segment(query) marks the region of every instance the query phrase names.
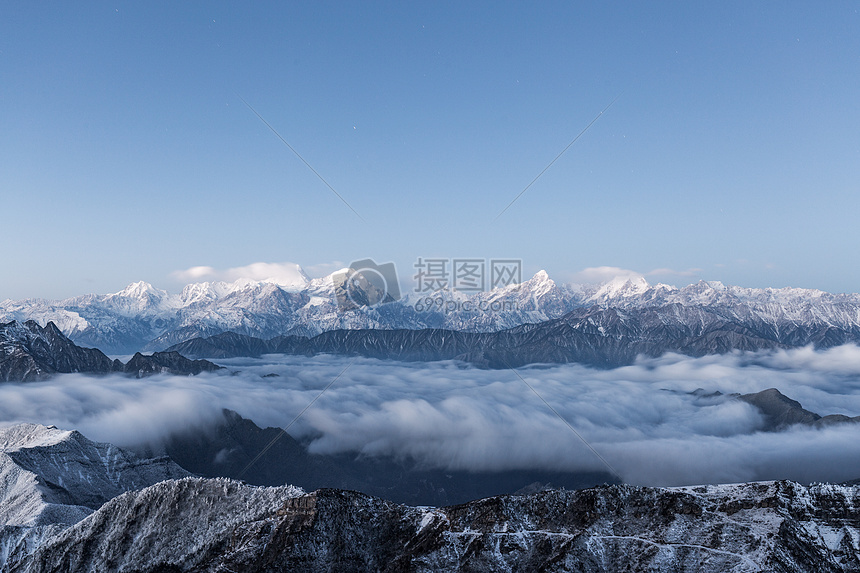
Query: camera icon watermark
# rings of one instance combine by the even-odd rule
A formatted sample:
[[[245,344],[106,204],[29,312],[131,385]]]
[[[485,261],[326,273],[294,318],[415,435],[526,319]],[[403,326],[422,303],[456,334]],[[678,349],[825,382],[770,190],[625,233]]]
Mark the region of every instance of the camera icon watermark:
[[[339,311],[343,312],[366,307],[370,307],[395,301],[400,299],[400,288],[394,263],[377,264],[371,259],[363,259],[352,263],[344,271],[333,274],[334,289]]]

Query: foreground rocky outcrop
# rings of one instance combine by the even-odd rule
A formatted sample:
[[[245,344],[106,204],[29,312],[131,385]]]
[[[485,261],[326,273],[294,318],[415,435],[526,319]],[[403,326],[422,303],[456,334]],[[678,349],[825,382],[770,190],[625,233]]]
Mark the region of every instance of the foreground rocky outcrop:
[[[19,424],[0,429],[0,523],[3,527],[75,523],[114,497],[128,490],[140,489],[168,479],[185,477],[191,475],[165,456],[151,458],[141,456],[108,443],[93,442],[77,431],[67,431],[35,424]]]
[[[77,346],[59,330],[53,322],[48,322],[44,328],[33,320],[20,323],[14,321],[0,325],[0,381],[30,381],[46,379],[55,374],[66,373],[106,374],[115,372],[135,375],[139,377],[159,373],[167,373],[181,375],[195,375],[201,372],[219,370],[219,366],[205,360],[190,360],[175,352],[158,352],[148,356],[137,353],[126,365],[118,360],[112,360],[99,350]]]
[[[730,571],[837,572],[860,570],[858,489],[852,487],[827,485],[804,487],[789,481],[671,489],[616,486],[578,491],[550,491],[524,496],[500,496],[444,508],[406,507],[350,491],[324,489],[306,495],[292,487],[258,488],[223,479],[187,478],[120,495],[74,526],[40,539],[29,552],[13,546],[7,567],[14,572],[93,571],[232,571],[255,572],[296,571],[572,571],[581,572],[671,571],[726,572]]]

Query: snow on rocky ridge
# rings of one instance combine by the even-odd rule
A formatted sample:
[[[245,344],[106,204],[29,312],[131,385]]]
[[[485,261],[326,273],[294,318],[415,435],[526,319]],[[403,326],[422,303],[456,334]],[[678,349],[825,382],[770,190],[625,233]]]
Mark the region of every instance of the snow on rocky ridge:
[[[92,442],[76,431],[66,431],[35,424],[18,424],[0,429],[0,525],[5,526],[32,526],[76,522],[100,507],[103,503],[125,491],[146,487],[167,479],[183,477],[190,474],[167,458],[143,459],[130,452],[109,444]]]
[[[525,496],[500,496],[445,508],[407,507],[345,490],[320,490],[307,494],[292,487],[260,488],[222,479],[189,478],[163,482],[140,491],[122,494],[71,527],[53,530],[24,550],[20,541],[9,552],[8,569],[17,572],[133,570],[208,571],[530,571],[601,572],[642,571],[756,572],[837,572],[858,570],[858,488],[839,486],[804,487],[789,481],[678,489],[615,486],[578,491],[546,491]]]

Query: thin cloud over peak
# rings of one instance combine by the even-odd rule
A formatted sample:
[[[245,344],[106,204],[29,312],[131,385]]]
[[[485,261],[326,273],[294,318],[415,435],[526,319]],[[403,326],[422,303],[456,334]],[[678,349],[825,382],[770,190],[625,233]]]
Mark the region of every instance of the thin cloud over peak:
[[[694,278],[699,276],[703,269],[696,267],[680,270],[673,269],[668,267],[662,267],[644,272],[613,266],[587,267],[579,272],[568,275],[571,282],[579,284],[600,284],[612,281],[645,279],[647,277],[655,278],[666,277]]]
[[[249,265],[224,269],[217,269],[211,266],[196,266],[183,270],[173,271],[170,276],[177,281],[188,283],[194,282],[215,281],[233,282],[242,279],[271,282],[286,286],[304,286],[309,280],[303,269],[297,264],[289,262],[275,263],[257,262]]]
[[[663,267],[649,271],[644,276],[667,276],[690,277],[697,277],[703,270],[703,269],[695,267],[684,270],[677,270]]]
[[[599,284],[618,279],[637,279],[644,278],[643,274],[633,270],[612,266],[601,266],[599,267],[589,267],[571,275],[571,280],[576,283],[583,284]]]

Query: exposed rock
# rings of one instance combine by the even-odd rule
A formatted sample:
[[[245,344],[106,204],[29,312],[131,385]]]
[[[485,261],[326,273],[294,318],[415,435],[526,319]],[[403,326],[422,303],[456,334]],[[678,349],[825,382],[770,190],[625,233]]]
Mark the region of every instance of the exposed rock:
[[[166,373],[177,375],[196,375],[202,372],[212,372],[222,368],[206,360],[191,360],[174,351],[169,352],[156,352],[149,356],[137,353],[124,365],[122,370],[126,373],[141,377],[153,374]]]
[[[140,489],[164,480],[191,475],[166,457],[145,458],[110,444],[92,442],[76,431],[66,431],[34,424],[20,424],[0,429],[0,526],[28,526],[61,523],[71,524],[81,519],[110,499],[130,489]]]
[[[823,417],[816,413],[804,409],[799,402],[787,397],[773,387],[757,393],[742,395],[738,395],[739,399],[756,407],[762,414],[766,422],[762,429],[766,431],[779,431],[796,424],[811,425],[821,427],[845,423],[853,423],[860,422],[860,417],[852,417],[836,414],[828,415]]]
[[[141,571],[201,572],[228,571],[257,572],[294,571],[562,571],[575,572],[674,571],[720,572],[765,571],[783,573],[859,571],[860,508],[857,488],[829,485],[805,487],[787,481],[672,489],[617,486],[578,491],[546,491],[526,496],[500,496],[444,508],[408,507],[349,491],[324,489],[305,495],[292,488],[257,488],[225,480],[188,479],[161,483],[144,490],[121,495],[73,527],[42,540],[31,555],[17,554],[9,569],[16,572]]]
[[[168,373],[184,375],[217,370],[219,366],[204,360],[190,360],[175,352],[155,353],[149,357],[138,353],[125,365],[118,360],[112,360],[98,349],[83,348],[70,341],[51,321],[43,328],[33,321],[28,321],[22,324],[13,321],[5,324],[0,324],[0,381],[16,381],[25,382],[45,379],[59,373],[107,374],[113,372],[124,372],[142,376],[159,373]]]
[[[738,398],[757,407],[765,417],[766,425],[764,429],[770,431],[777,431],[795,424],[812,424],[821,419],[820,415],[803,409],[800,403],[787,397],[774,388],[772,388],[753,394],[742,395]]]
[[[82,372],[102,374],[114,371],[120,363],[111,360],[99,350],[79,347],[62,334],[51,321],[43,328],[31,320],[21,324],[14,321],[0,325],[0,381],[28,381],[44,379],[55,373],[65,373]]]
[[[198,357],[258,356],[263,353],[305,354],[332,353],[402,360],[423,361],[461,359],[480,367],[495,368],[516,367],[532,363],[580,363],[602,368],[609,368],[632,363],[639,356],[658,356],[670,351],[695,356],[739,350],[758,350],[784,347],[778,340],[764,338],[757,332],[708,311],[676,304],[669,307],[626,310],[595,307],[573,311],[562,318],[491,333],[453,331],[435,329],[413,330],[400,329],[340,330],[325,332],[311,338],[287,336],[263,340],[235,335],[195,339],[174,346],[169,349]]]

